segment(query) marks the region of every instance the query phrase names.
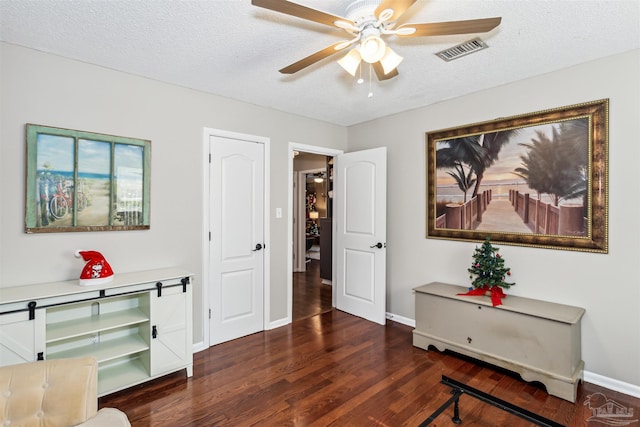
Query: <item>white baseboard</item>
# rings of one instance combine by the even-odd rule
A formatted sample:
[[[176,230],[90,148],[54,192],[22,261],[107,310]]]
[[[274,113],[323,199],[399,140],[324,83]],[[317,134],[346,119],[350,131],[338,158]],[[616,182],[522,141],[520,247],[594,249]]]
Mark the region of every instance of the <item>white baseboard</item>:
[[[618,392],[638,398],[640,398],[640,386],[635,385],[617,380],[597,374],[587,371],[583,371],[583,380],[590,383]],[[386,317],[387,319],[415,328],[415,320],[387,312]]]
[[[269,330],[284,326],[292,322],[289,318],[284,318],[273,322],[270,322],[264,330]],[[199,341],[201,342],[194,343],[192,347],[193,353],[195,353],[209,349],[204,341]]]
[[[391,313],[387,312],[386,315],[386,319],[390,320],[415,328],[415,320],[411,319]]]
[[[290,318],[286,317],[269,323],[269,324],[266,330],[269,330],[284,326],[292,322]]]
[[[208,348],[205,344],[204,341],[199,341],[201,342],[195,343],[193,344],[192,349],[193,353],[195,353],[206,350]]]
[[[587,371],[583,371],[583,380],[590,383],[615,391],[638,398],[640,398],[640,386],[634,385],[610,378],[594,373]]]

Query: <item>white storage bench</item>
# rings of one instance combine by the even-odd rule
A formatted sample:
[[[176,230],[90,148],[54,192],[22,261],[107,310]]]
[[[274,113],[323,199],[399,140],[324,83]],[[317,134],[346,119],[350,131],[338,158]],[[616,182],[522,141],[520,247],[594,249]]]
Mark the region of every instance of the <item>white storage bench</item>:
[[[538,381],[545,385],[548,393],[575,403],[578,383],[582,379],[584,363],[581,359],[581,318],[586,310],[576,307],[514,296],[507,296],[501,305],[493,307],[489,296],[462,296],[457,294],[467,292],[469,288],[441,283],[432,283],[415,288],[415,307],[416,327],[413,332],[413,345],[426,350],[432,345],[441,351],[450,350],[516,372],[526,381]]]

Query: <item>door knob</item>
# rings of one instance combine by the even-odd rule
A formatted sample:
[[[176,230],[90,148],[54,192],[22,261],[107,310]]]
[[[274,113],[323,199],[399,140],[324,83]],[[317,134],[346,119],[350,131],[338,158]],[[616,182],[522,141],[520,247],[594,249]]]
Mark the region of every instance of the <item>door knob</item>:
[[[252,250],[254,251],[258,251],[262,249],[263,248],[262,244],[258,243],[259,244],[256,244],[255,249]]]
[[[380,249],[383,248],[383,244],[380,242],[378,242],[378,243],[372,246],[369,247],[372,248],[376,248]]]

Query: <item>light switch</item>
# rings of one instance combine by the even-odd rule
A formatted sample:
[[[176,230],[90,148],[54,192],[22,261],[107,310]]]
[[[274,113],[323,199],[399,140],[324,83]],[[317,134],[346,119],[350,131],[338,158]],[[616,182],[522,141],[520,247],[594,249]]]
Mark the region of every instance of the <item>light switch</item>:
[[[282,218],[282,208],[276,208],[276,218]]]

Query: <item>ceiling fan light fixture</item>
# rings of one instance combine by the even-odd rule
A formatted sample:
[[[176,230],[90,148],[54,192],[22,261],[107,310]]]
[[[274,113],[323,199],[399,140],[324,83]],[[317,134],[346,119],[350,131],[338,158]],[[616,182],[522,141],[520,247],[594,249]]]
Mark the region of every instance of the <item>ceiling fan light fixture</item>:
[[[355,74],[360,64],[361,60],[361,56],[357,48],[352,48],[344,57],[337,61],[340,66],[346,71],[350,74],[355,77]]]
[[[366,36],[362,41],[360,47],[360,54],[363,60],[368,63],[375,63],[379,61],[385,55],[386,49],[386,44],[378,35],[372,34]]]
[[[382,66],[385,75],[397,68],[402,61],[403,57],[397,54],[387,45],[384,56],[379,61]]]

